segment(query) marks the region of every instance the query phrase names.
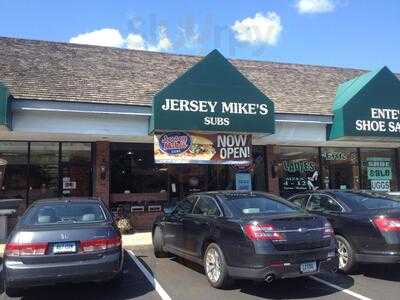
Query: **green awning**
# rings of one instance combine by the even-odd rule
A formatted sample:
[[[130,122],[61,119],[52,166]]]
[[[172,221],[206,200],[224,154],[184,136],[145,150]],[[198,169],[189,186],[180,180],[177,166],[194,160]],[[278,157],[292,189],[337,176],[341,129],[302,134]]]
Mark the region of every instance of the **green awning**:
[[[5,127],[9,129],[11,129],[11,97],[7,87],[0,82],[0,125],[1,127]]]
[[[275,132],[274,103],[247,79],[224,57],[218,51],[214,50],[169,85],[159,92],[153,99],[152,117],[150,121],[150,133],[165,131],[189,131],[212,132],[257,133],[271,134]]]
[[[333,110],[334,116],[332,125],[329,129],[328,135],[329,139],[351,140],[369,139],[374,140],[391,140],[400,138],[400,80],[386,66],[375,71],[369,72],[341,84],[337,89],[335,100],[333,106]]]

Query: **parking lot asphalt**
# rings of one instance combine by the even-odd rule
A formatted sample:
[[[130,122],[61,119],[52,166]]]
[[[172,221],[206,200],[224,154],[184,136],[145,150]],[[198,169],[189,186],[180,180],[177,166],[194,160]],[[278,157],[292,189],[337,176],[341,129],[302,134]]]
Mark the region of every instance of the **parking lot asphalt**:
[[[269,285],[247,281],[237,281],[229,290],[218,290],[211,287],[203,273],[203,269],[195,264],[182,259],[173,257],[159,259],[154,257],[151,247],[131,248],[135,254],[152,273],[171,299],[216,299],[220,300],[227,299],[331,299],[394,300],[400,300],[400,266],[385,266],[379,265],[361,266],[359,271],[349,276],[341,273],[327,274],[317,277],[318,281],[312,278],[304,278],[277,280]]]
[[[310,278],[279,280],[267,285],[263,283],[254,283],[250,281],[237,281],[229,290],[216,290],[209,285],[201,267],[182,259],[173,257],[159,259],[154,257],[151,245],[140,247],[129,247],[128,251],[125,256],[124,273],[123,279],[117,284],[103,284],[97,283],[64,285],[29,289],[24,297],[17,299],[105,299],[128,300],[132,299],[159,300],[177,299],[182,300],[188,299],[193,300],[202,299],[217,300],[230,299],[328,299],[395,300],[400,300],[400,266],[362,266],[358,272],[349,276],[342,274],[327,274],[320,276],[316,279]],[[3,293],[0,299],[10,299]]]

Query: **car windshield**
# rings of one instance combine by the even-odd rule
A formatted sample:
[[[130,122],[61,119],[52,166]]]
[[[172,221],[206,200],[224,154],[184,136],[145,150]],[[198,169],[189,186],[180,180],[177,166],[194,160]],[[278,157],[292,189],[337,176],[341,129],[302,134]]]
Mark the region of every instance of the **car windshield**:
[[[282,199],[277,197],[271,196],[266,196],[258,194],[244,194],[246,195],[240,194],[232,194],[224,195],[224,197],[227,201],[226,202],[229,207],[234,215],[262,214],[267,213],[271,214],[280,213],[295,213],[299,211],[299,209]]]
[[[22,221],[23,225],[41,225],[64,224],[80,224],[100,222],[105,221],[106,219],[105,213],[100,205],[96,203],[85,203],[66,202],[62,203],[44,203],[33,206],[26,214]]]
[[[364,191],[366,192],[340,192],[339,194],[343,197],[355,202],[362,207],[369,210],[378,209],[385,209],[400,208],[400,200],[398,197],[390,195],[383,193],[374,192],[370,192]]]

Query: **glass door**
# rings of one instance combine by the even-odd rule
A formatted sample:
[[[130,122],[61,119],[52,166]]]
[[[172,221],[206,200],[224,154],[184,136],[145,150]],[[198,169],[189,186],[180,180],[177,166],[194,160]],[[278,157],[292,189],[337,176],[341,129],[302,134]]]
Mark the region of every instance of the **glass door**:
[[[169,189],[170,197],[173,202],[181,200],[188,195],[196,192],[207,191],[208,189],[208,180],[207,182],[208,174],[208,165],[188,164],[186,165],[168,165],[169,185]]]
[[[340,189],[344,190],[353,189],[359,189],[359,170],[357,150],[356,148],[342,148],[331,147],[327,148],[321,148],[321,157],[323,181],[323,189]]]
[[[91,143],[62,143],[61,159],[60,166],[60,192],[62,196],[81,197],[90,196],[92,188],[91,185],[92,180],[91,159]]]

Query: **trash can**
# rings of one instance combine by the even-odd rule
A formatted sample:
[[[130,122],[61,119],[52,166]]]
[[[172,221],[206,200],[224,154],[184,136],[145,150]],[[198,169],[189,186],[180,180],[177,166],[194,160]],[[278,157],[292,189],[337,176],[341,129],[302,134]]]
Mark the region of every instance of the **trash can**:
[[[24,199],[0,199],[0,242],[6,242],[8,235],[16,224],[18,220],[19,214],[23,212],[22,207],[23,209]]]

